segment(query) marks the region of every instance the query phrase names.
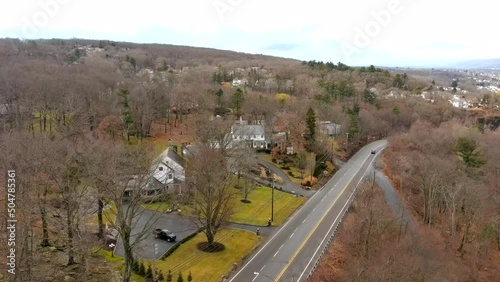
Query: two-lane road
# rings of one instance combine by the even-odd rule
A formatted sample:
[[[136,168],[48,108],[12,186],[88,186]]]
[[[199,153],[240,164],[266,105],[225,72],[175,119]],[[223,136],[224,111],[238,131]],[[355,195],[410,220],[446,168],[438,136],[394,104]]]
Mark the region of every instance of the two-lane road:
[[[347,209],[352,193],[375,158],[371,151],[374,150],[378,153],[387,146],[387,141],[383,140],[368,144],[352,157],[347,164],[342,167],[301,209],[295,213],[279,231],[262,247],[248,261],[229,281],[234,282],[245,282],[250,281],[254,282],[277,281],[304,281],[313,268],[330,236],[340,222],[342,213]]]

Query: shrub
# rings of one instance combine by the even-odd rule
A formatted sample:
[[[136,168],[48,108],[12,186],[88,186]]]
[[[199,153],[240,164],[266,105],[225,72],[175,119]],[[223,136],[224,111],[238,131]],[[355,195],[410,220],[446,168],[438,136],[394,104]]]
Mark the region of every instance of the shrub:
[[[147,278],[151,278],[153,277],[153,273],[151,264],[149,264],[146,271],[145,277]]]
[[[167,274],[166,281],[167,282],[172,282],[173,280],[172,274],[170,269]]]
[[[192,275],[190,271],[189,274],[187,278],[187,280],[188,282],[192,282],[193,278],[192,280]]]
[[[135,259],[134,258],[132,269],[134,273],[139,274],[140,269],[140,265],[139,260]]]
[[[177,279],[177,282],[183,282],[184,280],[181,272],[180,271]]]
[[[288,171],[288,175],[292,176],[293,177],[294,177],[294,173],[292,171]]]
[[[282,166],[281,168],[284,170],[290,170],[290,167],[288,166]]]
[[[143,276],[145,276],[146,272],[146,269],[144,263],[141,261],[139,264],[139,270],[138,275]]]
[[[164,281],[165,279],[162,271],[160,269],[158,276],[158,281]]]
[[[277,162],[276,158],[272,158],[272,162],[275,163]]]

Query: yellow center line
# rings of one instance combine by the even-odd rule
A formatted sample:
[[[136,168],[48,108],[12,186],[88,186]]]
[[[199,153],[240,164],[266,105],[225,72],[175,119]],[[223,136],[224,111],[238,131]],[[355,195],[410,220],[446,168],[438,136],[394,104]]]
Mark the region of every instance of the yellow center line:
[[[287,264],[280,273],[277,277],[275,281],[279,281],[296,257],[301,250],[302,250],[304,246],[309,240],[312,235],[323,221],[326,216],[331,210],[335,205],[338,200],[344,193],[346,189],[350,184],[354,178],[356,176],[353,176],[346,185],[341,192],[336,198],[333,203],[330,207],[324,214],[320,220],[313,229],[308,235],[301,245],[294,254]]]

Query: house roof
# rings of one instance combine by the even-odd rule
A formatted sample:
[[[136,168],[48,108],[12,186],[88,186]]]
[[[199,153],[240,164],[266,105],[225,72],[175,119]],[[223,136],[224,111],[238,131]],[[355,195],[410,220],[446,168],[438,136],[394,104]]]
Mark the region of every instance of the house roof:
[[[341,125],[333,123],[330,123],[326,124],[322,124],[321,126],[327,130],[329,135],[336,134],[340,131],[341,127]]]
[[[187,167],[186,166],[186,162],[185,159],[184,159],[178,154],[174,151],[169,148],[166,153],[167,158],[168,158],[173,161],[179,165],[183,168]],[[168,163],[167,164],[168,166]]]
[[[263,125],[233,125],[232,130],[232,134],[239,136],[250,135],[265,135],[265,129]]]

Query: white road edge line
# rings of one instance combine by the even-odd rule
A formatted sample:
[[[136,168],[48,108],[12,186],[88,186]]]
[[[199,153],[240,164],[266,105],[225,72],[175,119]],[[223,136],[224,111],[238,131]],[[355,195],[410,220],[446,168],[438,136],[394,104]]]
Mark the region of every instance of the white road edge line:
[[[335,224],[352,197],[355,193],[354,193],[357,189],[355,188],[346,202],[340,212],[335,219],[333,223],[321,242],[311,257],[311,258],[299,277],[298,276],[297,282],[299,282],[302,277],[309,266],[321,247],[328,236],[335,225]],[[359,184],[363,179],[366,174],[366,171],[362,176],[361,178],[356,185],[356,187],[359,185]],[[373,163],[373,159],[369,164]],[[378,151],[378,146],[377,149]]]
[[[273,257],[275,257],[280,251],[283,246],[282,244],[276,253],[275,253]],[[261,270],[262,270],[262,269],[261,268]]]
[[[276,233],[273,237],[271,237],[263,247],[245,264],[228,282],[232,282],[236,276],[237,277],[265,248],[266,246],[270,244],[273,240],[281,231],[285,229],[285,228],[299,213],[301,209],[298,209],[288,220]],[[312,197],[307,200],[306,205],[311,202],[313,201],[311,200],[321,193],[317,193],[320,191],[325,187],[323,186],[322,188],[315,193]],[[343,172],[345,176],[345,174],[348,170],[346,167],[346,170]],[[332,177],[325,185],[334,178]]]
[[[288,220],[276,233],[273,237],[271,237],[263,247],[245,264],[228,282],[232,282],[236,276],[237,277],[257,256],[266,248],[266,246],[270,244],[276,236],[280,234],[281,231],[285,229],[285,228],[289,223],[293,221],[293,220],[299,213],[301,209],[298,209]],[[312,203],[312,199],[321,193],[317,193],[322,190],[324,186],[322,188],[315,193],[312,197],[307,200],[306,204],[307,206],[307,203]],[[344,174],[346,173],[344,170]]]

